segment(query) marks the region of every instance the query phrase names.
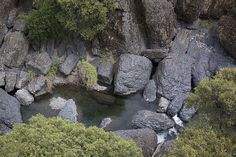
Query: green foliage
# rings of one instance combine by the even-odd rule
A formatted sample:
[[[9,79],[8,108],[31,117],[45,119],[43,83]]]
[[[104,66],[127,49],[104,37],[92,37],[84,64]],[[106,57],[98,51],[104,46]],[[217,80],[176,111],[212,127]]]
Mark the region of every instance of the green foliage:
[[[30,78],[32,79],[39,76],[40,74],[35,71],[31,69],[28,69],[27,72],[28,73]]]
[[[50,81],[54,81],[53,80],[55,77],[57,73],[59,64],[61,64],[61,61],[59,60],[57,60],[53,62],[49,71],[47,75],[47,77]]]
[[[45,41],[51,38],[61,38],[69,33],[75,36],[82,36],[85,40],[90,39],[89,40],[94,38],[96,34],[104,30],[108,22],[108,13],[115,8],[114,1],[112,0],[35,0],[34,5],[35,9],[34,9],[28,14],[23,17],[29,30],[28,36],[30,40],[35,41]]]
[[[177,137],[176,144],[175,148],[166,156],[171,157],[232,157],[236,155],[236,146],[230,139],[230,138],[225,137],[217,132],[211,127],[206,124],[207,125],[203,125],[201,124],[199,125],[194,125],[189,127],[185,129],[181,135]],[[202,122],[197,122],[200,123]]]
[[[86,61],[81,61],[78,65],[79,72],[79,76],[81,81],[83,85],[87,87],[88,89],[93,87],[97,82],[97,71],[95,67],[88,62]]]
[[[22,124],[15,126],[14,130],[8,134],[0,137],[0,156],[9,157],[74,157],[142,157],[141,150],[135,146],[134,142],[123,140],[117,137],[112,133],[105,132],[104,130],[95,127],[85,128],[82,124],[78,123],[73,124],[65,120],[58,118],[52,118],[48,119],[40,115],[30,118],[29,124]]]
[[[209,80],[205,80],[201,82],[199,86],[195,89],[195,92],[190,94],[186,101],[187,105],[192,105],[198,108],[200,113],[201,113],[207,116],[206,120],[209,120],[223,128],[226,127],[230,127],[236,124],[236,72],[236,68],[232,69],[225,69],[219,72],[213,79]]]

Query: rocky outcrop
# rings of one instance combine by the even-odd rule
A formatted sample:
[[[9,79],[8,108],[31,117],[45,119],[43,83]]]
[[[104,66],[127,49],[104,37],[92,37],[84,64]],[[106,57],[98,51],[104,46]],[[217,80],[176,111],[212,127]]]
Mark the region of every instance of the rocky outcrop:
[[[64,106],[61,110],[58,115],[58,117],[62,118],[74,123],[77,122],[77,115],[78,117],[77,108],[75,103],[72,99],[68,99],[70,100],[67,100]]]
[[[17,123],[21,123],[22,122],[22,118],[20,110],[20,102],[15,98],[7,94],[4,90],[0,88],[0,123],[2,122],[9,127],[11,127],[15,124]]]
[[[6,76],[5,81],[6,79],[5,83],[6,81],[5,90],[8,92],[12,92],[14,89],[16,84],[17,78],[17,73],[12,71],[8,71],[7,73],[6,71]]]
[[[174,8],[172,4],[166,0],[142,0],[144,10],[145,20],[147,26],[148,32],[148,36],[150,39],[151,44],[151,48],[164,47],[168,45],[172,40],[175,34],[176,20],[176,16],[174,10]]]
[[[157,133],[161,131],[164,131],[174,126],[174,124],[175,124],[173,120],[169,118],[166,114],[162,113],[158,113],[146,110],[143,110],[139,111],[133,116],[132,121],[132,127],[135,128],[148,128],[152,129]]]
[[[142,149],[142,154],[143,152],[144,157],[151,157],[156,148],[157,144],[157,137],[154,131],[150,129],[145,128],[145,129],[127,130],[119,130],[114,132],[117,136],[122,138],[126,140],[133,140],[136,144],[136,145]]]
[[[18,90],[15,94],[16,98],[18,99],[22,106],[23,105],[27,106],[33,103],[34,101],[34,97],[25,89],[22,89]]]
[[[55,98],[57,97],[52,97],[54,98],[50,99],[50,104],[49,105],[52,109],[57,110],[61,109],[65,106],[66,102],[66,100],[60,97]]]
[[[145,57],[135,55],[125,54],[120,56],[120,59],[118,65],[118,69],[116,72],[114,86],[115,84],[115,88],[114,90],[115,94],[124,95],[130,94],[143,89],[148,82],[151,74],[152,68],[152,64],[150,60]]]
[[[218,25],[218,31],[220,40],[225,49],[227,50],[230,55],[236,59],[236,19],[230,16],[222,16],[220,20]]]
[[[0,63],[2,63],[9,67],[19,67],[23,65],[27,56],[29,47],[29,43],[24,35],[25,34],[23,34],[19,32],[9,32],[6,36],[5,35],[4,42],[0,50],[0,52],[1,58]]]
[[[193,22],[198,19],[199,15],[201,14],[202,10],[205,0],[178,0],[176,6],[175,10],[177,14],[178,18],[186,22],[191,22],[189,23]]]
[[[194,107],[189,108],[183,107],[180,112],[179,115],[180,119],[184,121],[185,122],[189,122],[189,121],[194,115],[197,111],[196,110]]]
[[[184,103],[185,97],[186,99],[186,94],[180,93],[171,101],[171,102],[168,107],[167,110],[168,115],[172,116],[172,117],[176,115],[180,110],[182,107]]]
[[[79,57],[78,56],[74,54],[70,54],[63,63],[59,66],[59,70],[65,75],[69,75],[76,66],[79,61]]]
[[[150,102],[152,102],[156,100],[156,95],[157,91],[156,84],[154,80],[150,80],[147,85],[146,84],[143,94],[143,98],[144,96],[145,101]]]

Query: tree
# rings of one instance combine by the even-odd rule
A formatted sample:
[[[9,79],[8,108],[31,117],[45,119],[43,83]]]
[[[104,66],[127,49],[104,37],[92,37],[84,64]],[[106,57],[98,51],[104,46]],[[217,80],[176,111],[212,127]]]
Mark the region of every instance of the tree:
[[[112,133],[105,132],[104,130],[95,127],[85,128],[82,124],[78,123],[71,123],[65,120],[58,118],[52,118],[48,119],[40,115],[38,115],[30,119],[29,124],[20,124],[14,127],[13,131],[5,135],[0,137],[0,148],[1,156],[11,156],[30,157],[28,156],[37,157],[55,157],[53,156],[62,157],[126,157],[130,156],[135,157],[142,157],[141,151],[134,143],[130,141],[126,141],[117,137]]]

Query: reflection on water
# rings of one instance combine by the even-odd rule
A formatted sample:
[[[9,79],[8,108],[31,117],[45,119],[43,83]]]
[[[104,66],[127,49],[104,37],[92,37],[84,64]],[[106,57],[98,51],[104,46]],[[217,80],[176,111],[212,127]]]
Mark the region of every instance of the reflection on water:
[[[54,89],[54,94],[42,97],[40,99],[36,100],[34,104],[33,104],[28,107],[22,107],[22,111],[23,119],[25,122],[32,116],[38,113],[40,113],[48,117],[56,116],[59,111],[53,110],[49,107],[49,100],[53,97],[61,97],[65,99],[73,99],[77,104],[80,116],[79,121],[83,123],[87,126],[91,126],[94,125],[98,126],[103,119],[109,117],[112,119],[112,123],[108,126],[108,130],[126,129],[130,128],[130,124],[132,117],[137,111],[145,109],[150,110],[155,110],[157,105],[145,102],[140,94],[137,94],[126,97],[116,97],[109,95],[101,93],[95,92],[88,92],[84,89],[72,87],[58,87]]]

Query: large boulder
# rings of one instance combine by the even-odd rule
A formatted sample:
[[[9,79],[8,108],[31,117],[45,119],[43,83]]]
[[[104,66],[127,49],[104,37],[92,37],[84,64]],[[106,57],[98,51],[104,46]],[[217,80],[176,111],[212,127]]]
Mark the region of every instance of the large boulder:
[[[62,118],[74,123],[77,122],[77,115],[78,117],[77,108],[75,103],[72,99],[68,99],[70,100],[67,100],[64,106],[61,110],[58,115],[58,117]]]
[[[0,62],[4,64],[9,67],[19,67],[23,65],[25,61],[27,54],[28,54],[29,44],[28,40],[26,38],[23,33],[17,32],[10,32],[5,36],[4,41],[4,42],[0,50],[1,59]]]
[[[76,66],[79,61],[79,57],[78,56],[74,54],[70,54],[63,63],[59,66],[59,70],[65,75],[69,75]]]
[[[12,71],[8,71],[7,73],[6,71],[6,76],[5,80],[6,80],[5,90],[8,92],[12,92],[14,89],[16,84],[17,78],[17,73]]]
[[[66,102],[66,100],[60,97],[55,98],[57,97],[52,97],[54,98],[50,99],[50,104],[49,105],[52,109],[57,110],[61,109],[65,106]]]
[[[21,104],[27,106],[33,103],[34,99],[34,97],[28,92],[29,91],[25,89],[22,89],[18,90],[15,94],[16,98],[18,99]]]
[[[142,149],[142,154],[143,152],[144,157],[151,157],[155,150],[157,145],[157,138],[156,134],[153,130],[146,128],[144,129],[126,130],[119,130],[114,132],[117,136],[122,138],[126,140],[133,140],[136,144],[136,145]]]
[[[42,52],[37,54],[32,55],[32,56],[28,62],[26,64],[27,67],[40,72],[44,74],[47,74],[49,71],[51,67],[52,63],[52,61],[48,53],[46,52]]]
[[[20,110],[20,102],[15,98],[6,93],[3,89],[0,88],[0,121],[1,121],[9,127],[13,127],[12,126],[17,123],[21,123],[22,122],[22,118]]]
[[[154,80],[150,80],[147,85],[146,84],[143,94],[143,98],[144,96],[145,101],[150,102],[152,102],[156,100],[156,95],[157,91],[156,84]]]
[[[196,20],[197,20],[200,15],[200,14],[202,11],[202,10],[205,0],[178,0],[176,6],[175,10],[177,14],[178,18],[186,22],[190,22],[190,23],[195,21]]]
[[[218,29],[219,37],[221,42],[224,47],[228,52],[230,55],[236,59],[236,19],[230,16],[222,16],[220,19]]]
[[[172,40],[175,34],[176,20],[176,16],[174,10],[174,8],[172,4],[166,0],[142,0],[144,10],[145,20],[147,25],[149,36],[151,40],[151,46],[152,48],[159,47],[163,47],[169,44]]]
[[[169,118],[166,114],[162,113],[158,113],[146,110],[142,110],[140,111],[139,111],[133,116],[132,121],[132,127],[137,129],[138,128],[148,128],[152,129],[157,133],[161,132],[173,127],[175,124],[173,120]]]
[[[152,64],[150,60],[145,57],[134,55],[129,54],[125,54],[120,56],[120,59],[118,65],[118,69],[115,76],[115,88],[114,90],[115,94],[124,95],[130,94],[143,89],[148,82],[151,74],[152,68]]]

